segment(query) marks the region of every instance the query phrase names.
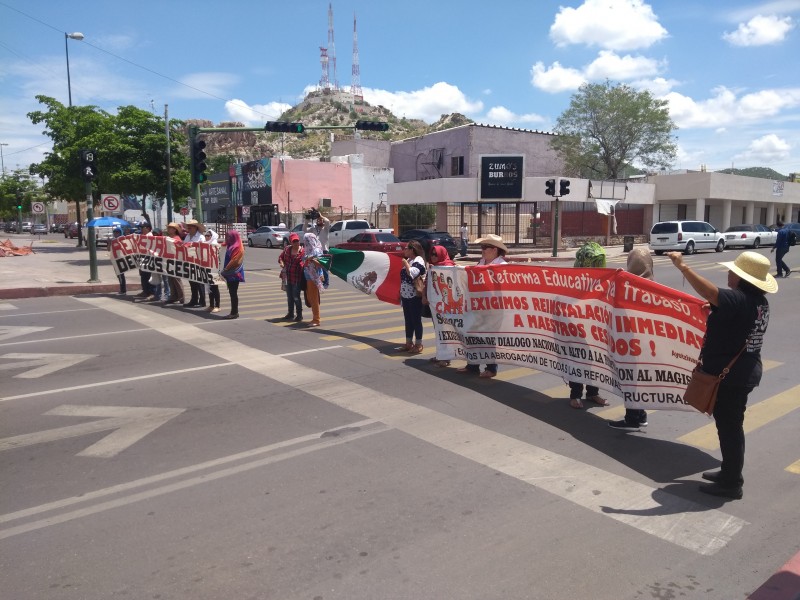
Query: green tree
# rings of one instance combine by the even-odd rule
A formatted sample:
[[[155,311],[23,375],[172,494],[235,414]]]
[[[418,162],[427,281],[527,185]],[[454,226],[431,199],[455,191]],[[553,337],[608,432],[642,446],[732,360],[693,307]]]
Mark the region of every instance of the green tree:
[[[35,180],[26,170],[17,169],[0,180],[0,219],[17,221],[18,214],[17,205],[21,201],[23,216],[30,213],[32,201],[45,199]]]
[[[398,224],[400,233],[410,229],[424,228],[428,228],[432,227],[435,221],[436,211],[436,206],[428,204],[415,204],[413,205],[402,205],[398,207]]]
[[[677,127],[669,115],[666,101],[654,98],[649,91],[638,91],[624,84],[613,85],[608,81],[602,84],[584,84],[572,98],[569,107],[558,119],[554,130],[558,135],[553,139],[552,146],[562,155],[568,175],[604,179],[617,179],[624,167],[637,163],[649,168],[667,168],[674,162],[677,150],[673,135]]]
[[[163,119],[132,106],[119,107],[116,116],[93,106],[80,106],[66,107],[55,99],[45,96],[36,96],[45,109],[27,114],[33,124],[45,124],[44,135],[51,137],[53,148],[40,163],[31,165],[30,172],[48,178],[44,189],[51,197],[79,201],[84,199],[85,189],[80,173],[79,151],[84,148],[97,150],[98,176],[93,183],[93,194],[96,199],[100,191],[143,196],[166,197],[166,133]],[[171,156],[173,197],[185,199],[190,193],[190,178],[186,148],[187,143],[182,122],[170,120]],[[186,203],[184,199],[175,203],[177,208]]]

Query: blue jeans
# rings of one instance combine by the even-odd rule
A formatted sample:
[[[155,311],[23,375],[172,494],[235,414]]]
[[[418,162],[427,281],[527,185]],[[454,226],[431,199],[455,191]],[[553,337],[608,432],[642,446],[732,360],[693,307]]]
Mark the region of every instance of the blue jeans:
[[[789,252],[788,248],[784,249],[776,248],[776,258],[777,274],[780,278],[784,273],[788,275],[790,270],[783,260],[783,257]]]
[[[467,242],[464,238],[461,241],[461,256],[466,258],[467,254]]]
[[[422,314],[422,298],[416,295],[411,299],[401,298],[401,302],[403,310],[405,323],[405,336],[407,340],[411,340],[413,335],[416,343],[421,343],[423,335]]]
[[[299,280],[296,284],[292,284],[287,281],[286,288],[286,292],[288,308],[288,314],[291,318],[295,316],[302,317],[301,284]]]

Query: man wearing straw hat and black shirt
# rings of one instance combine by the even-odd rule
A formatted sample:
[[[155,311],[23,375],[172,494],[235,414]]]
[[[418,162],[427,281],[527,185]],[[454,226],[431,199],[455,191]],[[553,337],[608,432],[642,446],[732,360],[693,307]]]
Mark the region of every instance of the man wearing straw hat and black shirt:
[[[206,307],[205,288],[205,284],[189,280],[191,295],[190,302],[183,305],[191,308],[198,307]],[[188,231],[183,242],[205,242],[203,235],[206,226],[193,219],[186,222],[185,225]]]
[[[666,253],[674,265],[681,272],[700,297],[708,301],[710,308],[704,341],[700,354],[701,368],[708,373],[718,375],[738,355],[729,372],[720,383],[713,415],[718,433],[722,458],[721,470],[703,473],[701,477],[713,483],[700,485],[700,491],[715,496],[733,499],[742,499],[743,472],[745,441],[743,423],[749,393],[760,383],[762,368],[760,353],[769,319],[769,304],[765,294],[777,292],[778,284],[769,272],[770,262],[766,257],[751,251],[744,251],[732,262],[719,263],[728,269],[728,289],[720,289],[686,265],[680,252]]]

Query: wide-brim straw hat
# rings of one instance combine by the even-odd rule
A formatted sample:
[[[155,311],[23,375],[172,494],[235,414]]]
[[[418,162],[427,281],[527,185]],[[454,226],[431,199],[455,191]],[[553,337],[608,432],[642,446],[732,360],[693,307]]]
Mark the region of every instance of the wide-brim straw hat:
[[[762,290],[768,293],[773,293],[778,291],[778,284],[774,277],[769,273],[771,263],[769,259],[755,252],[749,251],[744,251],[732,262],[727,262],[719,263],[733,272],[742,279]]]
[[[188,221],[184,224],[186,227],[193,226],[197,227],[200,233],[203,233],[205,230],[205,226],[201,223],[194,219]]]
[[[167,225],[166,229],[173,228],[180,232],[182,231],[182,228],[180,224],[175,222],[171,222]]]
[[[497,248],[505,252],[508,252],[508,249],[504,243],[501,236],[494,234],[489,234],[484,237],[478,239],[474,242],[479,245],[483,245],[492,246]]]

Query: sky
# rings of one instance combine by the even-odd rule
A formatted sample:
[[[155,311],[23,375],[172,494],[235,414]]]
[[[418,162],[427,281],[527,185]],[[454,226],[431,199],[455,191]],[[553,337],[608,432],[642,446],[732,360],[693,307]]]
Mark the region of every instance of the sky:
[[[261,0],[239,3],[205,0],[0,0],[0,140],[6,172],[37,162],[51,149],[48,139],[26,114],[42,107],[34,97],[41,94],[68,104],[67,46],[73,105],[94,105],[113,113],[120,106],[132,105],[162,115],[167,104],[170,118],[238,122],[258,127],[300,102],[306,93],[319,87],[322,76],[320,46],[336,57],[335,81],[348,91],[353,81],[353,31],[356,18],[360,82],[366,102],[387,107],[397,116],[434,122],[443,114],[458,112],[480,123],[550,132],[582,83],[623,83],[667,101],[676,130],[678,156],[673,169],[769,167],[785,175],[800,169],[800,0],[753,2],[738,0],[601,0],[566,1],[534,0],[437,2],[409,0],[400,3],[359,0],[273,2]],[[329,3],[333,9],[334,44],[329,44]],[[65,39],[65,33],[83,33],[83,40]],[[335,80],[331,58],[328,79]]]

